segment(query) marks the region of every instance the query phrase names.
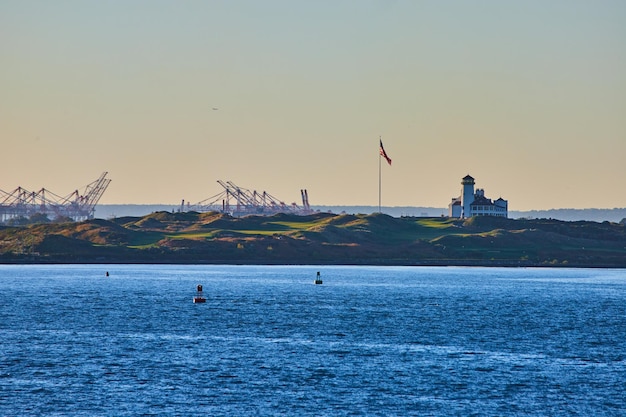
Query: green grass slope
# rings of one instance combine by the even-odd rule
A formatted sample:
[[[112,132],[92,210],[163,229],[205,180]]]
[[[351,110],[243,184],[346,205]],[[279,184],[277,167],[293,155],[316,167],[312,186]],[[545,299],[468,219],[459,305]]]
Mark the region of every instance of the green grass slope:
[[[279,215],[236,218],[220,213],[178,213],[158,212],[142,217],[127,217],[110,220],[90,220],[85,222],[0,228],[0,262],[115,262],[124,263],[147,262],[188,263],[330,264],[423,265],[575,266],[580,267],[626,267],[626,231],[624,224],[587,222],[566,222],[547,219],[530,220],[478,217],[465,220],[442,218],[395,218],[382,214],[360,215],[339,215],[320,213],[309,216]]]

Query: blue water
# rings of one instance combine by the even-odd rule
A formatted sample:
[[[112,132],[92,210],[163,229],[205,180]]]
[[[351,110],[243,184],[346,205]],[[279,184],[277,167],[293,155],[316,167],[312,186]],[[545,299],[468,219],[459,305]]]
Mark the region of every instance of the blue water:
[[[411,416],[626,416],[626,270],[386,267],[94,265],[90,266],[5,266],[0,266],[0,416],[137,416],[141,415],[280,416]],[[207,304],[192,304],[197,283],[203,285]],[[321,271],[324,285],[313,285],[316,271]]]

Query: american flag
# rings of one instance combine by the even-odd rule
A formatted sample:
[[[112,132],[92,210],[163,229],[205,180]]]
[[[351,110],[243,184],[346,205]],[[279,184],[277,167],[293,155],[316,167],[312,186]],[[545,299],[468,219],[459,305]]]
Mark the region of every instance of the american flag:
[[[382,140],[380,138],[379,142],[380,140],[379,152],[381,156],[385,158],[388,164],[391,165],[392,163],[392,162],[391,158],[388,157],[383,146]]]

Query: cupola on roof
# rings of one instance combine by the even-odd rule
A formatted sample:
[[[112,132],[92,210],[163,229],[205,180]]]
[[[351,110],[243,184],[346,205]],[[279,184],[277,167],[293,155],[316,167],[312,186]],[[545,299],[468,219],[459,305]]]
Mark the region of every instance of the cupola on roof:
[[[463,184],[474,184],[474,178],[472,177],[469,174],[463,178],[462,183]]]

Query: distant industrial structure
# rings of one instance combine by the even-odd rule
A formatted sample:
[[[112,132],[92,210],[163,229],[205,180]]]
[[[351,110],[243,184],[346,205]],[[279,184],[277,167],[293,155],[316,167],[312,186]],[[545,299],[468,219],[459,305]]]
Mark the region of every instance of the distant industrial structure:
[[[449,217],[466,218],[474,216],[487,216],[508,217],[508,202],[500,197],[494,201],[485,197],[484,189],[478,189],[474,193],[474,178],[467,174],[462,180],[461,197],[453,198],[449,206]]]
[[[82,193],[76,190],[63,198],[44,188],[35,192],[19,187],[11,192],[0,191],[0,223],[21,223],[25,221],[35,219],[39,216],[41,221],[64,219],[70,219],[74,221],[80,221],[93,218],[96,205],[108,186],[111,180],[106,178],[107,172],[104,172],[97,180],[87,185]]]
[[[235,217],[240,217],[250,215],[270,215],[281,213],[304,215],[312,213],[308,199],[308,193],[306,189],[301,190],[302,206],[293,203],[289,205],[274,197],[265,191],[259,192],[240,187],[229,181],[225,181],[218,180],[217,182],[223,187],[223,191],[198,203],[194,204],[187,203],[183,200],[179,211],[186,212],[190,211],[203,212],[215,211],[229,214]]]

